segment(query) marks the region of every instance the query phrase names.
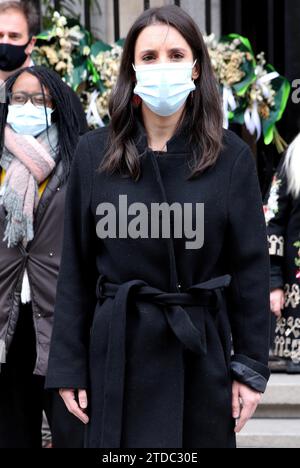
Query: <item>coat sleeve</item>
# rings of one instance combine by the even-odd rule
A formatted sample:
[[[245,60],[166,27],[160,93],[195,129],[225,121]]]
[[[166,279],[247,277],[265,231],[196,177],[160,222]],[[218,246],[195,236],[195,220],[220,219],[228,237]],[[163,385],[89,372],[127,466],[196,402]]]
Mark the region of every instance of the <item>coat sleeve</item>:
[[[284,159],[283,157],[273,178],[270,188],[267,194],[264,207],[267,229],[271,267],[270,284],[271,290],[284,287],[283,270],[284,244],[285,244],[286,231],[292,207],[291,197],[288,193],[287,180],[285,172],[283,168]]]
[[[269,294],[269,287],[270,267],[267,243],[267,238],[262,199],[254,160],[249,148],[244,148],[235,161],[231,176],[228,204],[228,231],[229,247],[228,254],[230,258],[229,262],[232,278],[228,293],[228,312],[231,324],[234,353],[232,357],[231,368],[234,379],[260,392],[264,392],[270,375],[268,366],[270,319]]]
[[[95,247],[96,233],[90,206],[93,176],[88,144],[88,136],[83,136],[80,141],[75,155],[68,183],[65,210],[64,237],[62,257],[58,281],[53,330],[46,383],[46,388],[88,388],[88,347],[90,331],[90,326],[96,303],[95,284],[96,284]]]

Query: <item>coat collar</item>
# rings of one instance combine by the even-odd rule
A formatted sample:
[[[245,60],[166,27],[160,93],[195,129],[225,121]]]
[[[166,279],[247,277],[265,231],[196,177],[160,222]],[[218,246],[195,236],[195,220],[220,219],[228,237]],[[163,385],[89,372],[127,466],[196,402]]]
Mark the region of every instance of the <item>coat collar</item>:
[[[192,151],[188,142],[188,130],[186,125],[183,125],[173,136],[166,144],[167,146],[167,154],[188,154]],[[147,134],[140,115],[136,114],[136,127],[133,139],[136,146],[140,155],[150,149],[148,143],[148,139]]]

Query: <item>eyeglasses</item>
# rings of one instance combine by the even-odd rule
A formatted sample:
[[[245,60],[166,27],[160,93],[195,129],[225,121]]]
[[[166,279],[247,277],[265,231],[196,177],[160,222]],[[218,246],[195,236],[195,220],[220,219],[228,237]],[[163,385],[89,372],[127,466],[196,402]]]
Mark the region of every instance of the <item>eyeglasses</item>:
[[[53,102],[51,96],[47,95],[48,94],[36,93],[31,94],[24,92],[17,92],[13,93],[8,93],[9,104],[14,105],[25,105],[28,101],[30,99],[33,105],[38,107],[41,106],[51,107]]]

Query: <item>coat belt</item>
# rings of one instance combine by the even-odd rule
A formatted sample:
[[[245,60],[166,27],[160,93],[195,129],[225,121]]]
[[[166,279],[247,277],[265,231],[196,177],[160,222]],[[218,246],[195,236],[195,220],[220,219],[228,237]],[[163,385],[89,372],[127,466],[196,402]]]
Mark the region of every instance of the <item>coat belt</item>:
[[[107,357],[105,373],[103,419],[102,420],[102,433],[101,448],[120,448],[122,431],[123,400],[124,396],[126,352],[126,321],[129,297],[160,305],[164,312],[169,326],[182,345],[196,354],[203,355],[207,354],[207,348],[205,330],[205,318],[203,313],[200,327],[196,328],[184,306],[216,306],[219,311],[225,306],[225,299],[222,290],[229,285],[231,280],[231,275],[224,275],[195,285],[182,292],[169,293],[150,286],[142,280],[132,280],[119,285],[108,282],[104,276],[100,276],[97,283],[97,299],[102,301],[109,297],[114,299],[110,325]]]

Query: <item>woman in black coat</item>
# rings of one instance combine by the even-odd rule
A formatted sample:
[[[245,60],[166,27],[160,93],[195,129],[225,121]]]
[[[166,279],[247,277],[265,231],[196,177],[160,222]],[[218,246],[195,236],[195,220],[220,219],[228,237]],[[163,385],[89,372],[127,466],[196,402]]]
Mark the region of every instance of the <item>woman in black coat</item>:
[[[87,424],[86,446],[112,448],[167,447],[235,447],[235,435],[253,413],[268,380],[269,280],[269,262],[262,202],[253,158],[247,146],[235,135],[222,129],[222,115],[218,93],[207,50],[197,26],[183,10],[173,6],[148,10],[137,19],[127,37],[118,82],[110,103],[112,120],[108,129],[97,130],[81,138],[73,166],[68,190],[64,245],[59,282],[47,385],[52,388],[58,388],[69,410]],[[235,353],[231,358],[231,333]]]

